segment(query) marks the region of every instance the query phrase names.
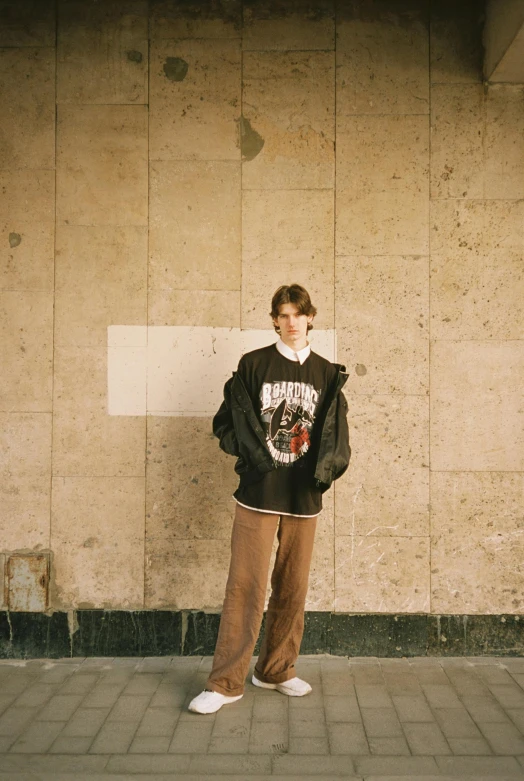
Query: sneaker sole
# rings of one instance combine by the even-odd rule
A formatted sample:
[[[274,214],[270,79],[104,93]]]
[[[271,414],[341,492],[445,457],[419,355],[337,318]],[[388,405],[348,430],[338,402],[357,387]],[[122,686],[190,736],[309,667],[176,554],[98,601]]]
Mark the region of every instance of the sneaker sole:
[[[224,702],[217,708],[213,710],[199,710],[196,708],[192,708],[188,705],[188,710],[192,712],[197,713],[204,715],[216,712],[225,705],[231,704],[237,701],[243,697],[243,695],[240,695],[233,698],[229,699],[229,701]]]
[[[291,690],[287,688],[282,684],[276,684],[268,683],[260,681],[253,676],[252,679],[252,683],[256,686],[263,688],[271,689],[276,690],[288,696],[304,696],[312,692],[312,688],[305,692],[299,692]]]

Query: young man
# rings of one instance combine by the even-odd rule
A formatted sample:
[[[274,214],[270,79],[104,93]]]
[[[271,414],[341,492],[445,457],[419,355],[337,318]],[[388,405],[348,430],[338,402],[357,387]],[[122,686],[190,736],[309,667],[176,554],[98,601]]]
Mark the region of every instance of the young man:
[[[307,338],[316,311],[305,288],[295,284],[278,288],[272,299],[271,317],[280,339],[272,345],[246,353],[224,388],[224,400],[213,420],[213,431],[225,452],[237,457],[235,469],[241,480],[234,496],[237,501],[231,539],[231,561],[212,668],[205,690],[193,699],[188,708],[198,713],[211,713],[243,696],[245,680],[262,622],[272,544],[277,530],[279,544],[271,580],[272,591],[267,610],[265,632],[252,681],[254,685],[275,690],[294,697],[310,693],[311,685],[296,676],[294,665],[299,653],[304,627],[304,610],[317,517],[322,507],[322,494],[347,470],[351,452],[348,440],[347,403],[341,390],[347,379],[344,366],[332,363],[312,351]]]

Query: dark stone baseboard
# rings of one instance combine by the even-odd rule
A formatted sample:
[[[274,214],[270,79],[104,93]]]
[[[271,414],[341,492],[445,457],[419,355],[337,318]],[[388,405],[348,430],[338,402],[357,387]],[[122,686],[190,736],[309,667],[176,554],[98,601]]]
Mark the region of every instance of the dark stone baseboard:
[[[118,656],[213,655],[221,615],[189,610],[150,610],[136,611],[87,609],[71,611],[69,622],[67,612],[41,613],[0,611],[0,658],[24,659],[81,656]],[[327,653],[344,656],[408,657],[413,656],[524,656],[524,616],[506,615],[347,614],[323,612],[306,612],[304,632],[300,654]],[[260,636],[253,652],[259,653]],[[70,623],[78,628],[70,632]]]

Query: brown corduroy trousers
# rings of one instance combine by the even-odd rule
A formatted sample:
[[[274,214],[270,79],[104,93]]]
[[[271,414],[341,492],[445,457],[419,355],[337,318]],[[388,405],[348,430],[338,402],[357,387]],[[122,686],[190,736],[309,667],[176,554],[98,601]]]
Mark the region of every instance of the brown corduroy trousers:
[[[265,631],[255,669],[255,676],[265,683],[280,683],[296,676],[294,665],[299,653],[304,627],[304,611],[317,517],[308,518],[264,513],[248,509],[237,503],[231,537],[231,560],[212,668],[205,687],[228,696],[243,694],[245,681],[262,622],[270,561],[275,532],[278,526],[278,546],[274,568],[271,577],[272,590],[267,609]]]

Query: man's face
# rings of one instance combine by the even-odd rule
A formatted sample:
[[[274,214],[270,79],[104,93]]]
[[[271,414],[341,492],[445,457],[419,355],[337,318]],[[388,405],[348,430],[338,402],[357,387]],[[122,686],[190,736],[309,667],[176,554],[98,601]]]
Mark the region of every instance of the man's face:
[[[313,316],[309,316],[299,313],[298,308],[292,303],[280,304],[278,318],[274,320],[274,324],[280,328],[282,341],[289,346],[296,350],[301,349],[307,345],[307,324],[313,321]]]

